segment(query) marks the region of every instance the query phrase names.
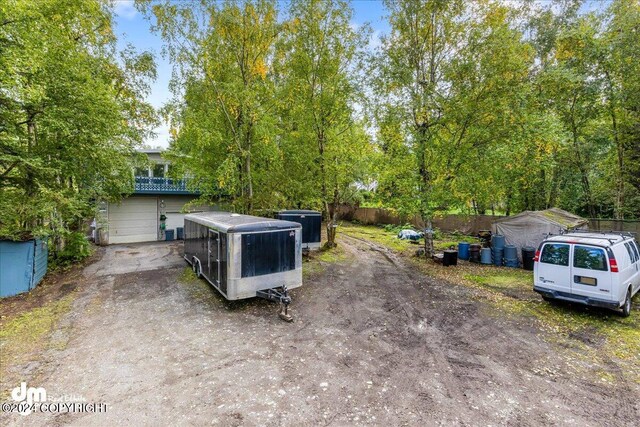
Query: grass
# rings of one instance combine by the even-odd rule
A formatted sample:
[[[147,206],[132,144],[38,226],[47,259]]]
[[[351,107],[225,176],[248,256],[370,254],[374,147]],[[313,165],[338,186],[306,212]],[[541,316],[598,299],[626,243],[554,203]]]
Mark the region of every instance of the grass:
[[[415,257],[410,257],[418,246],[397,238],[395,234],[380,227],[345,224],[340,231],[350,236],[372,241],[406,256],[410,263],[419,269],[426,275],[474,289],[474,297],[489,303],[490,310],[486,311],[492,315],[514,319],[532,321],[543,331],[546,339],[572,351],[571,357],[588,371],[595,362],[605,366],[608,359],[617,360],[627,367],[626,371],[636,382],[640,383],[640,313],[637,309],[629,318],[623,318],[611,311],[563,304],[554,304],[543,301],[532,289],[533,277],[530,271],[502,267],[486,266],[462,262],[456,267],[447,267]],[[434,241],[435,250],[442,250],[461,241],[478,242],[474,237],[444,234]],[[603,382],[613,382],[613,376],[607,371],[602,371],[599,376]]]
[[[24,364],[31,360],[34,353],[48,348],[61,350],[66,343],[50,341],[46,339],[57,326],[62,317],[69,312],[77,292],[73,292],[60,299],[51,301],[40,307],[34,308],[0,324],[0,352],[2,359],[0,372],[3,382],[10,382],[9,373],[5,369],[18,363]]]
[[[312,251],[309,256],[303,259],[303,280],[309,280],[321,273],[330,265],[345,261],[351,256],[346,252],[342,246],[338,243],[336,247],[330,249],[323,247],[318,251]]]

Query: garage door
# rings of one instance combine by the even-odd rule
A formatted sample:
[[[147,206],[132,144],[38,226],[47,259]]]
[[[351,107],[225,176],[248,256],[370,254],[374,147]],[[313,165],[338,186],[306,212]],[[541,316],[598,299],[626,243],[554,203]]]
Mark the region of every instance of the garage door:
[[[184,205],[197,198],[194,196],[174,196],[171,195],[167,196],[163,196],[159,197],[160,205],[166,216],[166,230],[174,230],[179,227],[184,227],[184,219],[185,213],[182,212]],[[202,206],[195,206],[188,210],[191,212],[201,212],[209,209],[208,207]]]
[[[123,200],[120,205],[110,204],[108,208],[109,238],[109,244],[157,241],[158,229],[157,197],[130,197]]]

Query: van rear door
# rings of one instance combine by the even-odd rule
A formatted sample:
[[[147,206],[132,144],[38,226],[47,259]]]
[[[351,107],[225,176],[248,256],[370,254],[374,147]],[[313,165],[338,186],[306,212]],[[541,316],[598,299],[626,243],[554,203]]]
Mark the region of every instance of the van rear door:
[[[573,257],[571,277],[572,283],[572,293],[578,295],[601,299],[611,299],[615,297],[611,294],[612,279],[609,267],[607,253],[604,248],[580,244],[573,244]]]
[[[570,253],[571,245],[567,243],[551,242],[547,242],[542,246],[539,262],[536,263],[535,274],[535,281],[538,286],[545,288],[567,293],[571,293],[571,280]]]

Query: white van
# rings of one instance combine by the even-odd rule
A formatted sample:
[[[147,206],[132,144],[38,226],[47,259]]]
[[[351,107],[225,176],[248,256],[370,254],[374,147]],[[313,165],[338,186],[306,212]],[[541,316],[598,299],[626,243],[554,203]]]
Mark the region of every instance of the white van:
[[[548,237],[540,245],[534,257],[534,290],[542,295],[545,300],[555,299],[590,305],[622,310],[622,315],[626,317],[630,314],[632,297],[640,288],[640,248],[631,234],[625,233],[572,232],[567,234]]]

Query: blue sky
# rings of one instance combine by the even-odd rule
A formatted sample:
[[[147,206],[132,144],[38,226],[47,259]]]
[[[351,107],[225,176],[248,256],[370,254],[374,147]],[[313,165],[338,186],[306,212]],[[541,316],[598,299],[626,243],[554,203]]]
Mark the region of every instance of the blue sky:
[[[121,50],[128,44],[132,44],[139,51],[149,51],[155,54],[158,78],[152,85],[152,91],[147,100],[157,109],[170,99],[171,94],[168,87],[171,74],[171,65],[168,60],[162,57],[162,41],[159,36],[151,33],[149,22],[134,8],[132,0],[115,0],[116,22],[115,30],[118,37],[118,46]],[[387,32],[388,24],[384,18],[385,12],[381,1],[371,0],[352,0],[352,6],[354,10],[353,24],[358,25],[369,23],[373,31],[372,37],[378,38],[380,34]],[[164,124],[155,130],[156,139],[147,141],[151,146],[168,147],[168,126]]]

